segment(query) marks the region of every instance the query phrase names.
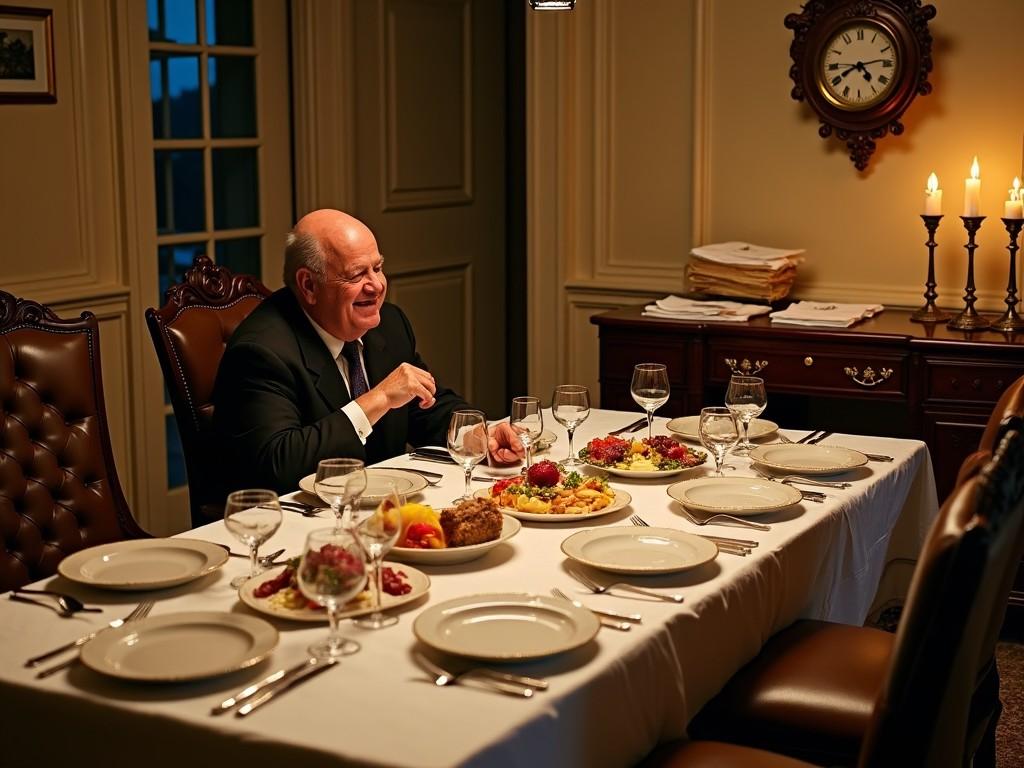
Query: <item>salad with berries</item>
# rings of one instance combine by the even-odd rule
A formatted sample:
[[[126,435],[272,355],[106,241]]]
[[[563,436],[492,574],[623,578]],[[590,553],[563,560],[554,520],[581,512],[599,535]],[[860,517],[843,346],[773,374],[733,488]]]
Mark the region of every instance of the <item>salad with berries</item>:
[[[672,474],[704,463],[707,458],[706,452],[690,448],[665,435],[659,435],[641,440],[624,439],[613,436],[592,439],[579,453],[579,457],[590,465],[623,475],[642,473],[653,475]]]
[[[584,476],[576,472],[563,473],[555,462],[545,460],[532,465],[526,473],[503,479],[493,485],[486,493],[501,506],[513,513],[518,512],[546,515],[588,515],[607,508],[616,501],[616,492],[610,488],[605,478]]]

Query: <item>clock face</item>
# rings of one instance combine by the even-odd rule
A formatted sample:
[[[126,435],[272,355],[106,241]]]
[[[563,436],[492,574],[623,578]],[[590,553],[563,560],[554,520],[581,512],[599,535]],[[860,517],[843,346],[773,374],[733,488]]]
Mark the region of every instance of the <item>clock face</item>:
[[[901,64],[892,36],[881,26],[867,21],[851,23],[844,27],[827,42],[821,62],[820,84],[825,96],[839,108],[853,111],[865,109],[877,104],[888,96],[894,87]]]

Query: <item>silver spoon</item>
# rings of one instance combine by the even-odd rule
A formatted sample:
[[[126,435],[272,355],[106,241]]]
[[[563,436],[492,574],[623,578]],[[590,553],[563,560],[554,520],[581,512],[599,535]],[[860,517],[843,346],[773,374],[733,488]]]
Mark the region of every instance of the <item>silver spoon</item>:
[[[61,608],[68,615],[79,612],[102,612],[102,609],[97,607],[87,607],[79,600],[71,595],[54,591],[23,588],[14,591],[14,592],[54,597]]]

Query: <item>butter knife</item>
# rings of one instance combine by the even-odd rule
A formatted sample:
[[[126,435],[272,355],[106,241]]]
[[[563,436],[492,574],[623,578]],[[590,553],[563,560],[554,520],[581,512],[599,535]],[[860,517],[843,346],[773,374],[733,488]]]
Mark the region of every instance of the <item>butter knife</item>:
[[[28,668],[34,667],[49,659],[68,651],[80,647],[94,638],[101,629],[82,636],[72,641],[47,652],[31,658],[26,661],[24,666]],[[125,623],[125,619],[117,619],[108,623],[106,628],[115,628],[119,627]]]
[[[336,659],[329,658],[324,660],[313,659],[299,671],[284,677],[269,689],[264,691],[254,699],[240,707],[235,713],[237,717],[245,717],[280,694],[285,692],[300,683],[332,667],[338,663]]]
[[[210,714],[215,715],[224,714],[240,703],[267,687],[276,683],[287,676],[299,673],[307,666],[317,664],[316,659],[307,659],[292,667],[276,671],[262,680],[246,688],[212,708]]]

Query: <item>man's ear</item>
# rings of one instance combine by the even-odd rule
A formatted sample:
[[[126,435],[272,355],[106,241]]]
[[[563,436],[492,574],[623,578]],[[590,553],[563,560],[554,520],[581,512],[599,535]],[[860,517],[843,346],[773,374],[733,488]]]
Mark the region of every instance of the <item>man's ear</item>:
[[[316,277],[312,271],[306,267],[300,267],[296,270],[295,279],[296,288],[299,294],[304,303],[311,305],[316,304],[317,293],[316,289],[317,285]]]

